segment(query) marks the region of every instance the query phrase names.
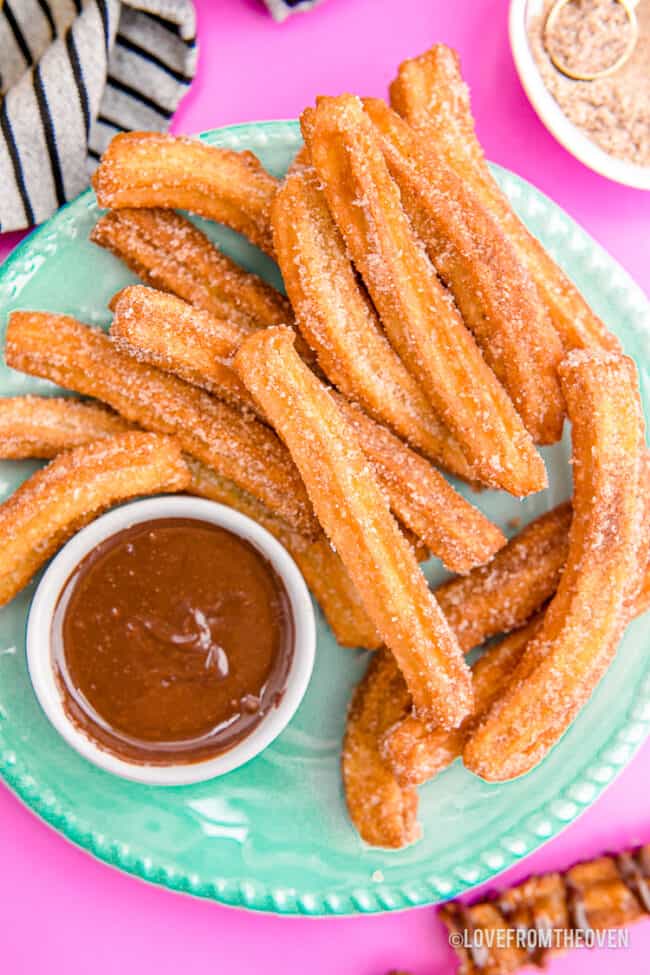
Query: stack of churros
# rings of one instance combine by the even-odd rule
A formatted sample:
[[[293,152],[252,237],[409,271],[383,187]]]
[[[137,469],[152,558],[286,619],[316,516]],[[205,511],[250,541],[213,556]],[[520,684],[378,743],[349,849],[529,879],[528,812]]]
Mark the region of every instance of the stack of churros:
[[[114,295],[108,335],[66,316],[26,310],[12,313],[7,333],[6,363],[90,399],[22,397],[0,401],[0,458],[50,460],[0,508],[0,601],[8,602],[70,533],[112,502],[146,492],[185,491],[229,505],[261,523],[291,551],[340,644],[376,652],[351,702],[342,753],[343,780],[351,821],[368,844],[398,849],[419,837],[417,788],[460,757],[469,770],[489,781],[504,781],[533,769],[560,738],[605,673],[626,625],[650,603],[647,459],[636,369],[584,299],[516,216],[492,178],[475,135],[468,95],[453,52],[441,45],[401,66],[386,102],[346,95],[318,99],[300,118],[305,144],[282,182],[269,175],[252,154],[214,148],[193,140],[149,133],[120,134],[106,151],[93,182],[103,214],[90,237],[125,263],[143,281]],[[442,475],[444,471],[471,484],[525,497],[548,486],[539,446],[559,441],[566,417],[572,422],[574,497],[531,523],[510,541]],[[231,261],[179,209],[220,221],[277,259],[288,297]],[[456,576],[432,592],[418,562],[435,554]],[[464,656],[488,640],[493,642],[470,668]]]

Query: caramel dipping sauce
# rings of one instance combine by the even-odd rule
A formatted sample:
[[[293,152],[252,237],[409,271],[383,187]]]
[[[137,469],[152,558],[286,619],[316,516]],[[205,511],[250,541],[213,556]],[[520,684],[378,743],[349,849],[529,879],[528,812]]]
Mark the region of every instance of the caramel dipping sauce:
[[[68,718],[104,749],[131,762],[158,765],[193,763],[219,755],[250,734],[283,697],[294,651],[294,624],[287,590],[268,560],[251,544],[224,528],[193,518],[163,518],[139,523],[106,539],[84,558],[63,587],[53,618],[52,643],[56,673]]]

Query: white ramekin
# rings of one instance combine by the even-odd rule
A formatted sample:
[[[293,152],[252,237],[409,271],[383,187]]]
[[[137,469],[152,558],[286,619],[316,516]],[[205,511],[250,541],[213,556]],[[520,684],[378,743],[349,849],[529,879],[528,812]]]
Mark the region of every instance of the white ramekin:
[[[34,596],[27,624],[27,660],[31,681],[40,704],[51,723],[64,739],[85,758],[105,770],[130,780],[157,786],[178,786],[206,780],[225,774],[253,759],[281,733],[297,710],[307,688],[314,664],[316,637],[315,620],[311,598],[302,576],[290,555],[278,541],[253,520],[221,504],[188,496],[159,496],[126,504],[109,512],[87,526],[72,538],[49,565]],[[138,764],[111,754],[82,732],[67,716],[55,674],[51,641],[52,619],[61,591],[74,569],[95,546],[112,535],[138,523],[168,517],[193,518],[217,525],[236,534],[256,547],[270,562],[283,581],[290,601],[295,629],[295,647],[285,692],[278,706],[267,714],[250,734],[223,754],[196,763],[161,766]]]
[[[615,158],[601,149],[568,119],[545,85],[538,68],[529,44],[527,27],[533,17],[538,16],[543,6],[543,0],[511,0],[509,18],[510,43],[517,71],[530,102],[541,120],[554,137],[576,158],[592,170],[616,182],[643,190],[650,190],[650,167],[643,167]]]

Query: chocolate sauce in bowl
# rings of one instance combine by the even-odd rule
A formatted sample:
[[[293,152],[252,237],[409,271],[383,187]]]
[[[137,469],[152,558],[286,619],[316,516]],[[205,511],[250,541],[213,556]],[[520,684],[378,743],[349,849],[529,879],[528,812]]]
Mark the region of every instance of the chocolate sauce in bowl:
[[[294,653],[294,627],[289,598],[283,583],[267,559],[253,545],[225,529],[193,518],[166,518],[140,523],[106,539],[78,565],[64,586],[53,617],[52,642],[58,681],[70,720],[104,749],[128,761],[157,765],[192,763],[219,755],[250,734],[282,699]]]

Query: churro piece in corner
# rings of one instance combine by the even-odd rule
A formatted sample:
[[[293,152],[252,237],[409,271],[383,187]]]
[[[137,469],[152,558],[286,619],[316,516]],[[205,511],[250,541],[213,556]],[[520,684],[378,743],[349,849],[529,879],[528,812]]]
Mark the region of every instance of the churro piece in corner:
[[[470,676],[459,648],[419,568],[392,515],[353,432],[328,391],[298,357],[293,347],[293,334],[289,328],[272,327],[247,338],[236,355],[235,368],[289,448],[304,481],[319,520],[352,579],[379,634],[392,651],[408,685],[418,715],[451,728],[459,724],[471,708]]]
[[[135,496],[184,490],[190,482],[189,471],[182,458],[180,447],[172,438],[132,431],[83,445],[60,455],[26,481],[0,507],[0,605],[5,605],[26,585],[34,574],[61,545],[83,525],[111,505]]]
[[[241,152],[210,146],[196,139],[153,132],[129,132],[115,135],[91,179],[100,206],[109,209],[161,207],[186,210],[221,223],[242,234],[267,253],[272,254],[272,243],[269,218],[270,205],[278,185],[251,151]]]

